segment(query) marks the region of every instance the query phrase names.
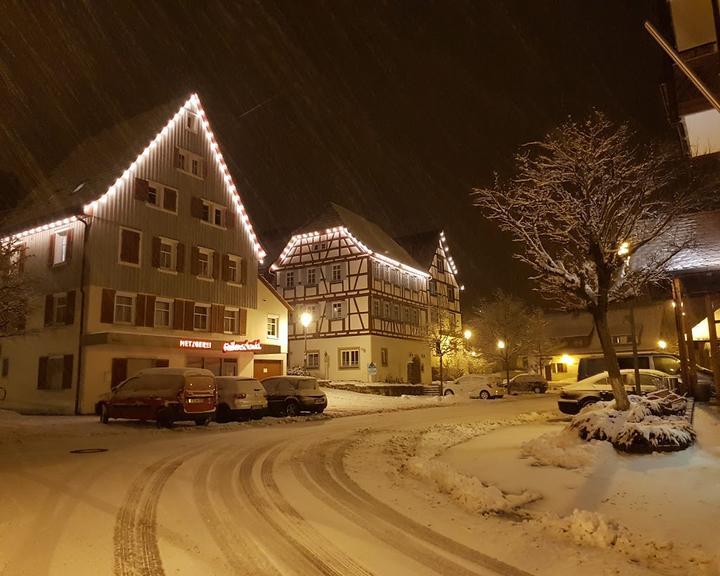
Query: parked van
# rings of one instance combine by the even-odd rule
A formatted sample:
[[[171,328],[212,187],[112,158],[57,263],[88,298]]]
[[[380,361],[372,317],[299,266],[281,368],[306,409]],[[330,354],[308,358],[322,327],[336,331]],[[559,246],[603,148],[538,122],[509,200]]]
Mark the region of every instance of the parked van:
[[[100,421],[107,424],[110,418],[156,421],[159,427],[170,427],[175,421],[193,421],[199,425],[206,425],[215,413],[216,405],[216,389],[214,375],[210,370],[192,368],[150,368],[139,372],[134,376],[122,382],[101,406]]]
[[[638,353],[638,365],[639,369],[657,370],[671,376],[678,376],[680,372],[680,360],[676,355],[665,353],[654,353]],[[606,371],[604,356],[593,356],[579,359],[577,380],[580,381],[599,373]],[[634,359],[632,354],[618,354],[618,361],[620,369],[634,369]],[[713,384],[713,374],[711,370],[697,366],[698,381]]]
[[[218,397],[216,415],[216,422],[226,422],[241,418],[260,417],[266,411],[268,404],[264,387],[257,379],[247,377],[231,376],[215,377]]]
[[[304,376],[279,376],[262,379],[262,384],[265,388],[268,402],[268,411],[274,414],[290,416],[296,416],[302,411],[322,413],[327,406],[327,398],[324,392],[320,389],[316,378]]]

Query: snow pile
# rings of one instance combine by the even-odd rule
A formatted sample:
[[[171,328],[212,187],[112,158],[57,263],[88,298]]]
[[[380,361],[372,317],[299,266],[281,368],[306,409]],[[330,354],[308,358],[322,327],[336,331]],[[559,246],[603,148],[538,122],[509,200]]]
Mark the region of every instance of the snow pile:
[[[525,442],[521,446],[521,458],[528,458],[533,460],[533,465],[542,466],[551,466],[568,469],[578,469],[587,467],[595,463],[600,453],[606,449],[613,450],[608,444],[597,442],[588,443],[580,440],[574,431],[566,429],[557,433],[547,433]]]
[[[660,399],[630,396],[630,409],[624,412],[614,409],[614,401],[606,402],[598,402],[587,407],[571,420],[570,428],[577,431],[580,437],[586,440],[608,440],[618,449],[637,451],[651,451],[655,449],[684,449],[695,441],[695,432],[688,420],[681,416],[664,415],[673,408]]]
[[[616,522],[607,519],[602,515],[591,511],[575,509],[571,515],[563,517],[559,517],[548,515],[541,519],[541,523],[557,535],[568,537],[578,544],[588,545],[599,548],[608,548],[616,544],[621,531],[619,526]]]

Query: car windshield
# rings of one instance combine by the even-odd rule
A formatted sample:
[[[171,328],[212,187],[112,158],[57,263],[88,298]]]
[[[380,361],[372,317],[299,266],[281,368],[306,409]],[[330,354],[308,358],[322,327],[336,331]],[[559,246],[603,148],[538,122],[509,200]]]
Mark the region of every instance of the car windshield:
[[[680,373],[680,360],[676,358],[668,356],[657,356],[653,358],[655,369],[668,374],[672,375],[676,375]]]

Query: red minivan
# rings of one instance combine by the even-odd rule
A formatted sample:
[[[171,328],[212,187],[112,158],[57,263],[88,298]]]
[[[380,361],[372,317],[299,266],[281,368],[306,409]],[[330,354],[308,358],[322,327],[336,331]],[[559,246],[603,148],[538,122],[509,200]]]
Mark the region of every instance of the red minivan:
[[[216,411],[216,387],[213,373],[209,370],[193,368],[152,368],[143,370],[121,383],[101,406],[100,421],[107,424],[110,418],[116,418],[140,420],[155,420],[159,427],[170,427],[176,421],[193,421],[199,425],[207,425]]]

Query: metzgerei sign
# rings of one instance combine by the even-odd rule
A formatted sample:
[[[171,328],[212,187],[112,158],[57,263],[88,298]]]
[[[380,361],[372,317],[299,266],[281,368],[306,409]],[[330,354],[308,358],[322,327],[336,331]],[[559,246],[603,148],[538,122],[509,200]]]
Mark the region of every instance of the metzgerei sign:
[[[212,349],[212,342],[208,341],[197,340],[187,339],[181,339],[179,342],[179,348],[204,349]]]

